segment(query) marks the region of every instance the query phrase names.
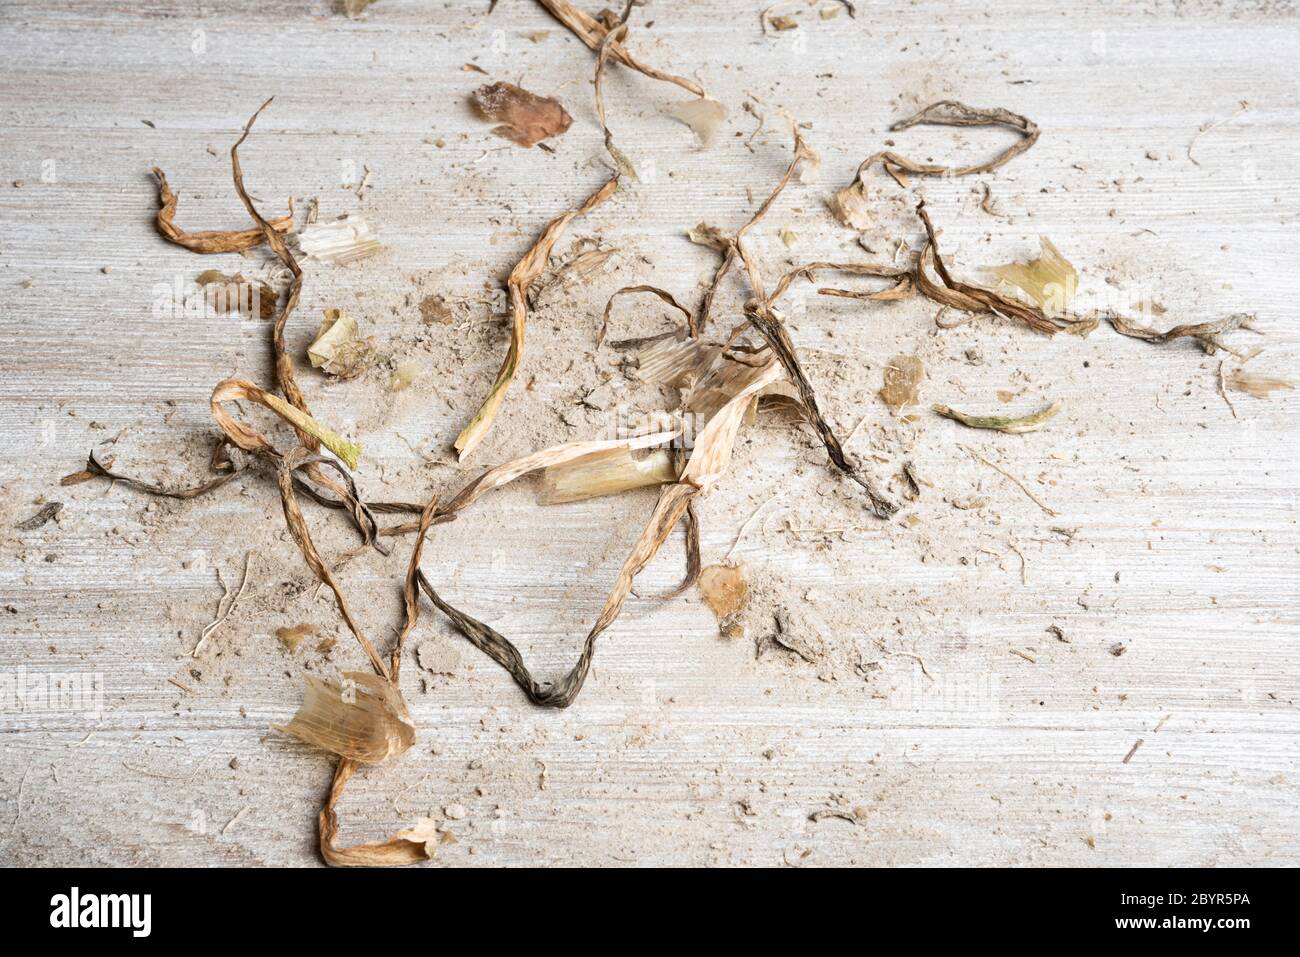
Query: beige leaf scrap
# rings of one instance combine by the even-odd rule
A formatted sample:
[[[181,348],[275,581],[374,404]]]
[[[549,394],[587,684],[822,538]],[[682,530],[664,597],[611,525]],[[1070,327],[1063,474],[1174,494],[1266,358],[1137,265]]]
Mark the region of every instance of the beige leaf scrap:
[[[889,360],[884,372],[884,383],[879,395],[895,416],[905,407],[915,405],[919,402],[920,385],[924,377],[924,367],[921,359],[914,355],[896,355]]]
[[[346,672],[341,682],[308,675],[306,693],[302,704],[290,723],[275,728],[344,758],[364,764],[379,764],[407,750],[415,741],[415,727],[400,693],[388,680],[367,672]]]
[[[1062,316],[1078,289],[1078,272],[1046,236],[1040,236],[1041,255],[1027,263],[1011,263],[989,268],[990,272],[1002,280],[1018,288],[1049,317]]]
[[[748,597],[748,587],[745,577],[744,565],[734,566],[718,564],[703,568],[697,585],[705,603],[712,611],[721,625],[742,609]]]
[[[524,148],[531,148],[545,139],[563,134],[570,128],[572,118],[558,101],[550,97],[539,96],[507,81],[481,86],[472,93],[471,102],[477,113],[484,119],[498,123],[493,132]]]
[[[728,116],[728,109],[720,102],[711,98],[703,97],[677,104],[668,111],[669,115],[692,128],[701,147],[709,147]]]

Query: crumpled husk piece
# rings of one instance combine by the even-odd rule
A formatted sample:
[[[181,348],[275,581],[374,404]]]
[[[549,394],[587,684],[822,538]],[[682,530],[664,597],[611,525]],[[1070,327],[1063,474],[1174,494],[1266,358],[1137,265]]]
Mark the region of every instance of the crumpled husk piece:
[[[172,191],[162,170],[155,166],[152,171],[157,181],[160,207],[156,217],[156,228],[160,235],[168,241],[197,253],[205,254],[239,252],[253,248],[266,241],[266,235],[261,227],[239,230],[213,230],[194,232],[187,232],[174,223],[178,202],[178,195]],[[288,214],[267,222],[277,233],[285,233],[293,227],[293,205],[290,197]]]
[[[339,309],[332,308],[324,310],[324,319],[313,342],[308,348],[308,355],[311,365],[334,377],[345,380],[353,378],[365,371],[375,360],[375,349],[372,339],[359,337],[357,321]]]
[[[836,220],[842,225],[859,230],[867,229],[872,221],[871,213],[865,184],[862,179],[860,170],[852,183],[839,191],[827,200],[828,208]]]
[[[305,742],[352,761],[364,764],[379,764],[405,751],[415,742],[416,730],[400,692],[386,679],[368,672],[346,672],[342,682],[306,675],[306,693],[302,704],[290,723],[273,727]]]
[[[573,119],[557,99],[532,93],[512,83],[499,82],[478,87],[471,95],[471,103],[480,117],[499,124],[493,129],[494,133],[524,148],[531,148],[546,139],[561,135],[569,129]]]
[[[202,289],[205,302],[213,311],[223,314],[235,312],[264,320],[274,319],[278,297],[275,291],[267,284],[249,280],[239,273],[229,276],[218,270],[207,270],[196,277],[196,282]]]
[[[383,248],[370,224],[361,216],[346,215],[336,220],[325,223],[318,222],[304,226],[297,236],[298,248],[306,255],[313,259],[338,265],[345,265],[374,256]]]
[[[1049,317],[1062,316],[1077,291],[1079,278],[1077,270],[1060,252],[1046,236],[1039,236],[1042,255],[1026,263],[1010,263],[999,266],[990,267],[989,271],[1000,279],[1018,288]]]
[[[592,211],[617,190],[619,179],[617,174],[594,193],[577,209],[568,211],[555,218],[548,224],[535,244],[514,267],[507,281],[507,287],[512,313],[511,337],[506,356],[487,397],[475,415],[453,443],[459,459],[463,461],[483,439],[491,425],[517,372],[523,351],[528,313],[528,289],[543,272],[555,243],[573,219]]]

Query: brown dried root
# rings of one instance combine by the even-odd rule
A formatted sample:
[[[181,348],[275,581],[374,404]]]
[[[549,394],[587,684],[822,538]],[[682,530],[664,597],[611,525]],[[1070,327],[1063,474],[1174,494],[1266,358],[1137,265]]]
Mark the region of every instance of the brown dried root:
[[[620,19],[606,34],[599,46],[593,84],[596,107],[599,121],[603,131],[605,147],[614,163],[615,169],[635,181],[639,180],[634,164],[614,143],[613,135],[608,124],[604,99],[603,78],[606,64],[615,44],[626,38],[628,29],[627,22],[633,7],[633,2],[629,0]]]
[[[156,217],[156,228],[160,235],[169,242],[201,254],[240,252],[253,248],[267,240],[262,227],[240,230],[219,230],[187,232],[174,223],[178,200],[177,194],[172,191],[162,170],[155,166],[152,171],[157,181],[160,207]],[[279,233],[287,232],[293,227],[293,207],[291,197],[289,203],[289,213],[269,222],[272,229]]]
[[[905,174],[962,176],[992,171],[1002,166],[1034,145],[1041,133],[1037,125],[1025,117],[1001,108],[983,109],[970,107],[953,100],[944,100],[932,104],[911,117],[897,122],[890,127],[890,131],[901,131],[917,125],[972,126],[1001,126],[1009,128],[1021,134],[1021,138],[991,160],[981,163],[955,167],[915,162],[891,151],[880,152],[866,160],[859,169],[858,180],[865,169],[879,159],[888,172],[902,184],[906,185]]]
[[[431,859],[441,837],[434,822],[427,818],[420,819],[413,828],[401,831],[386,841],[367,843],[346,848],[335,846],[339,825],[337,805],[361,758],[336,746],[330,749],[340,756],[328,796],[318,818],[319,843],[322,856],[330,866],[405,866]],[[436,496],[422,509],[418,538],[412,550],[403,591],[406,619],[390,657],[391,673],[388,682],[355,673],[345,676],[373,691],[374,698],[382,707],[373,712],[373,724],[384,731],[382,737],[390,743],[389,753],[380,756],[377,747],[373,753],[381,761],[404,751],[414,742],[415,730],[399,691],[400,663],[405,642],[417,623],[419,614],[417,583],[424,535],[438,505]],[[371,740],[377,735],[361,727],[356,736]]]
[[[781,181],[750,219],[734,236],[728,237],[715,227],[702,223],[687,234],[693,243],[709,246],[723,252],[723,258],[714,275],[696,313],[696,328],[702,331],[707,323],[715,296],[723,280],[739,257],[741,240],[766,214],[800,167],[806,164],[816,165],[820,163],[819,157],[804,141],[796,124],[792,124],[795,143],[795,154]],[[761,287],[754,287],[755,294],[760,298],[765,298],[766,294]],[[751,283],[757,274],[756,269],[751,269]]]
[[[816,291],[820,295],[876,301],[894,301],[907,298],[913,294],[914,288],[911,270],[864,263],[814,262],[800,266],[784,275],[778,283],[769,301],[774,303],[782,297],[795,280],[802,279],[813,283],[819,274],[825,272],[838,272],[852,275],[891,279],[895,281],[894,285],[884,290],[872,292],[821,287]]]
[[[592,50],[598,52],[609,30],[608,26],[595,19],[566,0],[537,0],[541,5]],[[706,96],[705,92],[699,85],[688,79],[663,72],[638,61],[622,44],[621,39],[615,38],[610,47],[610,55],[624,65],[650,78],[673,84],[701,98]]]
[[[486,399],[469,423],[453,443],[461,461],[471,453],[487,433],[517,372],[523,351],[528,311],[528,290],[532,283],[542,275],[555,242],[574,219],[598,207],[616,191],[620,177],[616,174],[577,209],[566,212],[551,221],[533,246],[516,265],[510,274],[507,285],[512,314],[511,338],[506,356]]]

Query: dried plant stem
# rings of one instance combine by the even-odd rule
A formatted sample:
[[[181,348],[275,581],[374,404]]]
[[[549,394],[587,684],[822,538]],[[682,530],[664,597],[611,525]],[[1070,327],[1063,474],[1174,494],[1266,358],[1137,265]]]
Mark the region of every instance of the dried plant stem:
[[[535,244],[516,265],[510,275],[507,285],[512,314],[511,338],[506,356],[487,397],[478,411],[453,443],[460,459],[464,460],[482,440],[490,428],[518,369],[522,357],[528,313],[528,289],[544,270],[554,244],[572,221],[598,207],[616,191],[620,177],[616,174],[577,209],[563,213],[548,224]]]
[[[304,274],[281,236],[259,212],[245,188],[238,150],[247,138],[260,114],[269,106],[273,98],[268,98],[248,120],[240,137],[231,147],[231,164],[235,189],[249,214],[258,225],[275,254],[292,275],[286,302],[274,320],[272,334],[272,343],[278,384],[286,399],[301,412],[309,416],[310,410],[295,377],[293,360],[285,345],[285,330],[289,316],[297,306],[301,293]],[[317,451],[320,443],[320,438],[298,427],[299,442],[312,451]]]
[[[538,0],[551,14],[593,51],[598,51],[608,31],[604,25],[566,0]],[[650,78],[673,84],[699,97],[706,97],[705,91],[691,80],[664,72],[640,62],[616,39],[610,46],[610,54],[624,65]]]
[[[156,216],[156,228],[160,235],[168,241],[197,253],[206,254],[240,252],[253,248],[267,240],[262,227],[242,230],[188,232],[175,225],[174,221],[179,197],[171,189],[161,168],[155,167],[151,170],[157,181],[159,199],[159,209]],[[289,203],[289,213],[268,223],[276,233],[287,232],[293,226],[293,206],[291,197]]]

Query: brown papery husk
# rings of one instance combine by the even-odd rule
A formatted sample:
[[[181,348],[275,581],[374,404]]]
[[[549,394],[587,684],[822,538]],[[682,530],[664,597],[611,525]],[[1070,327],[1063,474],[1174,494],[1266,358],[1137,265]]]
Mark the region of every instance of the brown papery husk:
[[[307,743],[349,760],[364,764],[379,764],[407,750],[415,742],[416,730],[400,693],[391,681],[367,672],[345,672],[342,682],[307,675],[304,701],[289,724],[274,727]]]
[[[215,230],[188,232],[174,223],[179,197],[170,187],[163,171],[155,166],[152,171],[157,181],[160,206],[156,216],[156,228],[160,235],[169,242],[201,254],[241,252],[255,247],[266,241],[266,235],[262,227],[240,230]],[[293,205],[290,197],[288,213],[269,222],[269,226],[277,233],[289,232],[293,225]]]
[[[569,129],[572,119],[559,101],[551,97],[540,96],[509,82],[499,82],[477,88],[471,96],[471,103],[482,118],[498,123],[492,132],[524,148],[531,148],[546,139],[561,135]]]
[[[453,443],[459,459],[463,461],[481,441],[491,427],[510,385],[514,380],[523,352],[528,314],[528,288],[543,272],[555,243],[566,228],[574,219],[598,207],[616,191],[620,177],[616,174],[586,200],[582,206],[557,216],[548,224],[535,244],[514,267],[507,281],[508,292],[512,313],[511,339],[502,365],[487,397],[475,415]]]

